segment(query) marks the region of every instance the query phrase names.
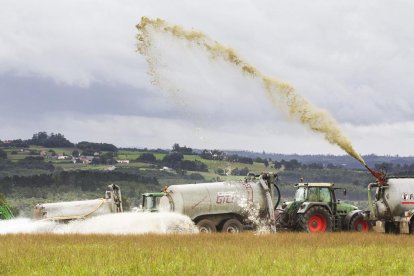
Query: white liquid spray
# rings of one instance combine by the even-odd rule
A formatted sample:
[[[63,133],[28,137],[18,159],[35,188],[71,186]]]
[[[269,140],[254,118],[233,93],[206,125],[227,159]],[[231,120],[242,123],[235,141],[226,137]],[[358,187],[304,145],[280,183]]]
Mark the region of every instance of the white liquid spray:
[[[163,212],[155,213],[148,213],[120,213],[103,215],[90,218],[83,220],[75,220],[66,224],[50,221],[41,220],[37,221],[26,218],[22,218],[0,221],[0,234],[38,234],[42,233],[63,234],[114,234],[118,235],[139,234],[147,234],[151,233],[158,234],[169,234],[180,233],[189,234],[198,233],[198,229],[194,224],[189,217],[180,214]]]

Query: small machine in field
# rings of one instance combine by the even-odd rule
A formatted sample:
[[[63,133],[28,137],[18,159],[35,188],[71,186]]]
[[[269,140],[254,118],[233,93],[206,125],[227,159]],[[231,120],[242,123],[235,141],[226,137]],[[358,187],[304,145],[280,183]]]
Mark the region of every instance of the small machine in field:
[[[78,201],[62,202],[37,204],[34,208],[33,218],[37,219],[43,219],[63,222],[78,219],[83,219],[94,216],[105,214],[123,212],[121,191],[118,185],[113,184],[109,185],[104,198],[89,200]]]
[[[363,218],[362,211],[355,206],[345,203],[343,203],[336,199],[335,190],[343,190],[345,195],[347,190],[340,188],[335,188],[333,183],[299,183],[295,185],[296,189],[294,201],[290,202],[284,202],[281,209],[276,209],[276,215],[278,228],[310,232],[352,231],[369,231],[369,224]]]

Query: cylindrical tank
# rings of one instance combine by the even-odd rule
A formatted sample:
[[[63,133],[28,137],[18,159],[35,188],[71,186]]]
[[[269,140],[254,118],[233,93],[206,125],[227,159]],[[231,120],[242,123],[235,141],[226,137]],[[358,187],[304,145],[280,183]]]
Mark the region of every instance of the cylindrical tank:
[[[62,202],[38,204],[34,207],[33,216],[36,219],[70,220],[111,213],[123,212],[121,191],[118,185],[113,184],[109,185],[105,194],[105,198],[79,201]]]
[[[39,219],[67,218],[86,217],[104,214],[111,213],[112,201],[105,199],[95,199],[93,200],[75,201],[67,202],[47,203],[41,204],[37,204],[34,209],[34,218]]]
[[[393,217],[398,216],[403,216],[405,211],[414,209],[414,178],[389,178],[383,187],[377,190],[380,194],[376,204],[379,217],[385,218],[385,217],[389,216]],[[383,188],[383,191],[379,190]],[[388,213],[387,208],[389,211]]]
[[[243,216],[246,212],[248,208],[253,208],[261,213],[267,208],[266,202],[265,193],[259,182],[241,182],[233,181],[231,182],[222,182],[208,183],[173,185],[167,188],[167,194],[160,199],[159,209],[162,211],[172,211],[184,214],[188,216],[193,220],[200,216],[207,215],[233,213],[238,214]]]

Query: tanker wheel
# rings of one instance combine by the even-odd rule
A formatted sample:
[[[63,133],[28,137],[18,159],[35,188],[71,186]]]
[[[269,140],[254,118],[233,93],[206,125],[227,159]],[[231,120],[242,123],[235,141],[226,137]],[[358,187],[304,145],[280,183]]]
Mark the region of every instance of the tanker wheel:
[[[350,231],[355,232],[367,232],[370,230],[370,226],[368,222],[369,221],[364,220],[364,218],[362,214],[358,214],[352,218],[350,222],[349,229]]]
[[[200,221],[197,223],[198,230],[199,228],[200,233],[212,233],[217,231],[216,226],[211,220],[207,219],[204,219]]]
[[[299,221],[300,227],[303,231],[312,233],[331,232],[333,224],[333,219],[331,215],[328,210],[323,207],[319,206],[314,206],[309,209],[304,215],[300,217]]]
[[[411,219],[409,226],[409,233],[410,235],[414,235],[414,219]]]
[[[224,224],[222,230],[222,232],[229,233],[239,233],[243,231],[243,224],[237,219],[228,219]]]
[[[397,226],[392,222],[386,221],[385,224],[385,233],[388,234],[398,234],[399,231],[398,230]]]

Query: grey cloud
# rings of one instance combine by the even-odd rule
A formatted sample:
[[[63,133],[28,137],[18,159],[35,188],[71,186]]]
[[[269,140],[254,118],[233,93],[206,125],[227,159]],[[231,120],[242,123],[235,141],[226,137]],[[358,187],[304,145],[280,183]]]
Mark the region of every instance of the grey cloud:
[[[117,115],[134,115],[158,117],[170,117],[173,110],[166,100],[160,94],[153,90],[144,88],[139,89],[125,85],[119,84],[98,83],[96,82],[88,87],[71,86],[63,84],[58,84],[54,81],[50,79],[45,79],[22,77],[7,74],[0,76],[0,95],[2,99],[0,102],[0,116],[5,117],[18,117],[22,119],[32,120],[46,116],[50,113],[64,112],[86,114]]]
[[[268,103],[262,94],[257,94],[256,87],[229,73],[229,80],[224,80],[211,68],[200,66],[198,73],[188,72],[187,77],[202,81],[197,91],[191,90],[180,99],[151,86],[144,59],[135,52],[135,26],[141,16],[160,17],[188,28],[200,29],[215,39],[234,48],[246,59],[265,73],[289,82],[306,98],[332,113],[362,152],[367,153],[389,149],[391,153],[405,153],[404,147],[388,145],[398,132],[398,144],[409,145],[412,135],[414,112],[413,81],[414,45],[413,3],[405,1],[307,1],[177,1],[172,5],[170,1],[49,1],[40,2],[0,0],[0,115],[2,123],[0,138],[15,134],[41,130],[42,125],[53,131],[59,130],[77,140],[80,135],[75,126],[80,126],[87,133],[87,123],[99,129],[113,142],[122,140],[124,144],[132,143],[139,136],[154,144],[170,144],[169,136],[192,145],[190,129],[202,128],[213,137],[221,136],[220,140],[211,139],[210,147],[220,146],[249,147],[261,150],[261,146],[277,151],[277,141],[294,150],[309,152],[309,148],[295,146],[302,141],[296,135],[311,136],[316,149],[322,152],[337,152],[319,136],[310,135],[305,129],[298,134],[299,125],[288,121]],[[128,128],[128,120],[134,120],[136,128],[141,123],[157,125],[162,120],[165,131],[142,132],[126,131],[132,137],[127,141],[125,135],[108,132],[117,124]],[[51,113],[61,119],[68,114],[86,119],[67,120],[64,126],[50,119]],[[254,132],[274,128],[264,139]],[[118,120],[107,120],[107,125],[98,122],[105,116],[115,116]],[[365,140],[370,131],[376,134],[375,143]],[[378,125],[388,134],[377,135]],[[177,66],[174,77],[179,80],[180,70]],[[223,69],[222,74],[229,72]]]

